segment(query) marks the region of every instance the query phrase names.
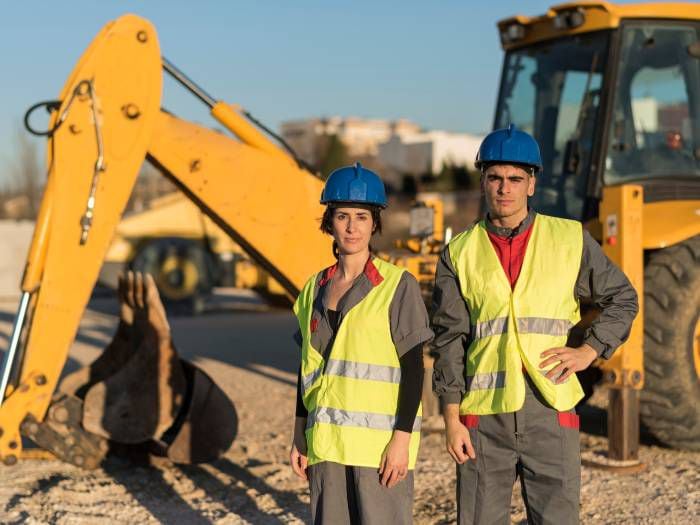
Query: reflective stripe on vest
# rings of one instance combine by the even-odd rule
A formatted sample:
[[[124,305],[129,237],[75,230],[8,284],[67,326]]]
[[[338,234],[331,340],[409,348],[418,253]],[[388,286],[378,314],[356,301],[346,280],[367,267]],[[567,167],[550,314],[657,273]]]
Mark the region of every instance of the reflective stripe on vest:
[[[572,322],[567,319],[558,319],[529,317],[517,319],[518,332],[522,334],[542,334],[556,336],[563,336],[567,335],[573,326]],[[503,334],[507,331],[508,317],[502,317],[491,320],[478,323],[473,327],[474,338],[478,339],[491,336]]]
[[[505,371],[497,371],[499,372],[488,373],[484,373],[466,377],[466,387],[467,391],[492,389],[501,388],[505,386],[506,375]]]
[[[457,275],[461,292],[468,306],[472,323],[472,339],[466,354],[466,371],[467,391],[460,405],[460,413],[481,415],[516,411],[521,408],[525,394],[524,368],[546,401],[560,412],[571,409],[583,394],[575,374],[559,386],[543,375],[550,369],[539,369],[540,354],[549,348],[565,346],[569,330],[580,320],[579,307],[574,292],[580,266],[583,246],[581,223],[537,214],[518,280],[512,289],[489,238],[483,221],[454,238],[449,245],[450,258]]]
[[[372,262],[383,279],[356,305],[341,319],[327,363],[311,343],[311,322],[316,276],[309,280],[294,305],[302,337],[302,397],[309,414],[307,420],[307,455],[310,466],[325,460],[351,466],[379,467],[382,455],[393,434],[398,406],[399,385],[401,374],[399,358],[392,339],[389,321],[389,308],[404,270],[384,261],[374,258]],[[409,469],[415,468],[420,435],[421,411],[419,407],[409,445]]]
[[[355,427],[387,431],[393,431],[396,423],[396,417],[391,415],[362,412],[353,412],[340,409],[325,407],[319,407],[308,415],[306,428],[310,428],[317,423],[327,423],[342,426]],[[420,431],[422,417],[418,416],[415,420],[412,431],[416,432]]]
[[[377,365],[334,359],[329,359],[325,371],[326,374],[339,376],[356,379],[360,379],[376,381],[382,381],[399,384],[401,376],[401,371],[400,367],[396,367]],[[306,392],[321,374],[324,369],[318,368],[302,378],[302,393]]]

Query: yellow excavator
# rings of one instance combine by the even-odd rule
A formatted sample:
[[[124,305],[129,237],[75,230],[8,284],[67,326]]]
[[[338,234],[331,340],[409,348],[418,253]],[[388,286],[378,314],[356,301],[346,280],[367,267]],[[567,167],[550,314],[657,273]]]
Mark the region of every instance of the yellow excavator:
[[[213,293],[215,287],[231,287],[254,290],[260,294],[261,301],[257,305],[285,303],[285,291],[259,266],[218,226],[178,190],[150,201],[147,209],[125,215],[119,224],[105,258],[98,280],[103,285],[116,290],[117,276],[127,269],[151,274],[156,282],[162,300],[169,313],[196,314],[203,311],[208,297]]]
[[[98,428],[101,438],[113,438],[124,430],[94,423],[109,406],[97,385],[92,407],[78,389],[52,397],[71,344],[143,159],[148,159],[280,284],[289,298],[296,297],[310,269],[332,263],[330,240],[318,232],[320,180],[303,167],[279,140],[272,140],[244,110],[212,98],[161,55],[154,27],[142,18],[128,14],[107,25],[83,54],[55,103],[49,103],[48,179],[22,282],[22,295],[9,346],[0,369],[0,457],[6,465],[18,461],[24,434],[67,461],[86,466],[96,465],[105,446],[87,429]],[[505,58],[495,121],[496,128],[512,122],[535,135],[542,145],[545,167],[534,206],[542,212],[581,219],[599,238],[608,254],[625,270],[644,299],[646,315],[636,321],[629,342],[602,368],[611,392],[609,427],[612,457],[627,459],[637,456],[639,391],[643,421],[659,439],[676,446],[698,448],[700,423],[697,407],[700,336],[698,321],[700,242],[699,200],[700,80],[698,37],[699,7],[692,4],[657,4],[619,7],[603,2],[558,5],[539,18],[515,17],[499,23]],[[173,458],[188,461],[207,457],[192,437],[191,410],[183,415],[184,399],[199,391],[196,380],[208,382],[187,363],[175,374],[172,353],[161,352],[158,363],[170,371],[172,391],[163,393],[170,413],[152,425],[151,434],[139,434],[163,446],[180,445]],[[234,137],[224,135],[185,121],[160,108],[163,70],[210,107],[211,113]],[[410,269],[428,292],[442,238],[436,222],[421,233],[423,241],[402,243],[415,253],[391,258]],[[153,296],[153,282],[132,276],[121,287],[122,321],[158,314],[157,301],[133,300],[134,295]]]
[[[538,181],[533,206],[541,212],[582,221],[603,245],[604,251],[624,270],[638,291],[643,308],[635,322],[630,339],[602,367],[604,380],[610,388],[608,429],[611,459],[634,460],[637,455],[639,419],[658,440],[676,447],[700,450],[700,129],[700,3],[659,3],[617,5],[602,1],[568,3],[555,6],[539,17],[517,16],[500,21],[498,27],[505,54],[494,125],[497,129],[513,123],[535,136],[542,148],[544,170]]]
[[[195,366],[177,358],[152,278],[132,273],[120,285],[121,321],[113,340],[96,363],[72,376],[63,392],[53,396],[72,341],[144,158],[155,166],[282,287],[289,300],[295,298],[312,269],[333,262],[330,238],[319,231],[321,180],[304,167],[283,142],[239,107],[215,100],[161,55],[155,28],[146,19],[127,14],[105,26],[82,55],[56,101],[36,104],[25,117],[28,128],[32,110],[45,105],[51,112],[48,130],[48,177],[21,285],[22,294],[9,345],[0,369],[0,457],[6,465],[15,463],[22,454],[22,435],[29,438],[62,459],[87,468],[97,466],[109,446],[106,440],[129,445],[148,443],[147,451],[160,448],[172,460],[184,462],[207,461],[223,451],[235,434],[235,412],[210,378]],[[163,70],[209,107],[212,115],[233,135],[229,136],[185,121],[160,108]],[[428,263],[415,268],[424,283],[430,281],[435,268]],[[211,418],[226,424],[206,425]],[[418,249],[433,249],[424,243]]]

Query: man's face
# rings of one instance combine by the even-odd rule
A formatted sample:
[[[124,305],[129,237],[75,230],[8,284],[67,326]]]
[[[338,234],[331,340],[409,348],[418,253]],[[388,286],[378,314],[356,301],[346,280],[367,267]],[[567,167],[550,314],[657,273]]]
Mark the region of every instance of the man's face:
[[[523,168],[515,165],[502,164],[489,166],[481,176],[481,185],[489,212],[494,218],[506,218],[520,214],[527,210],[527,198],[533,195],[535,190],[535,177],[531,175]]]

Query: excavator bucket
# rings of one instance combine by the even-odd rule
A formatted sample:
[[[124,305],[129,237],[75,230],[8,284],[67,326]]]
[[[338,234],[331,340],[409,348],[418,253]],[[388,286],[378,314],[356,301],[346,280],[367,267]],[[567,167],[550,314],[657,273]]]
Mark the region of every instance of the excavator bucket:
[[[221,389],[198,367],[179,358],[172,342],[168,321],[154,281],[150,275],[130,272],[119,280],[120,320],[114,337],[101,356],[91,364],[66,377],[61,384],[62,395],[55,402],[65,403],[68,398],[73,405],[81,400],[82,411],[79,423],[87,434],[97,439],[102,438],[127,447],[114,447],[129,454],[128,444],[143,450],[144,443],[153,442],[149,450],[166,456],[178,463],[206,462],[216,459],[229,448],[237,432],[237,417],[232,403]]]
[[[130,342],[134,353],[124,365],[107,378],[92,386],[86,391],[83,418],[83,427],[90,432],[121,443],[131,444],[140,443],[160,435],[172,425],[184,399],[186,388],[186,382],[179,358],[172,344],[168,322],[154,282],[150,275],[129,272],[128,277],[127,301],[133,312],[134,319]]]
[[[237,434],[238,420],[234,405],[220,387],[203,371],[191,363],[183,360],[182,364],[188,379],[188,388],[191,392],[180,418],[181,424],[176,424],[168,434],[174,436],[166,452],[169,459],[176,463],[203,463],[212,461],[218,458],[228,450]]]

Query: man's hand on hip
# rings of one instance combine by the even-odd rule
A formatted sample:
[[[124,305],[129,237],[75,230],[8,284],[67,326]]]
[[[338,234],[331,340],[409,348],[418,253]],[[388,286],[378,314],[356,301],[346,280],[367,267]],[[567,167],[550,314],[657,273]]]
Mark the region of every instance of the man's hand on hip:
[[[589,367],[594,360],[598,357],[597,352],[589,345],[584,343],[582,346],[576,348],[566,347],[550,348],[539,355],[543,358],[539,366],[542,369],[556,363],[554,367],[544,375],[556,384],[560,384],[566,381],[573,373],[584,370]]]

